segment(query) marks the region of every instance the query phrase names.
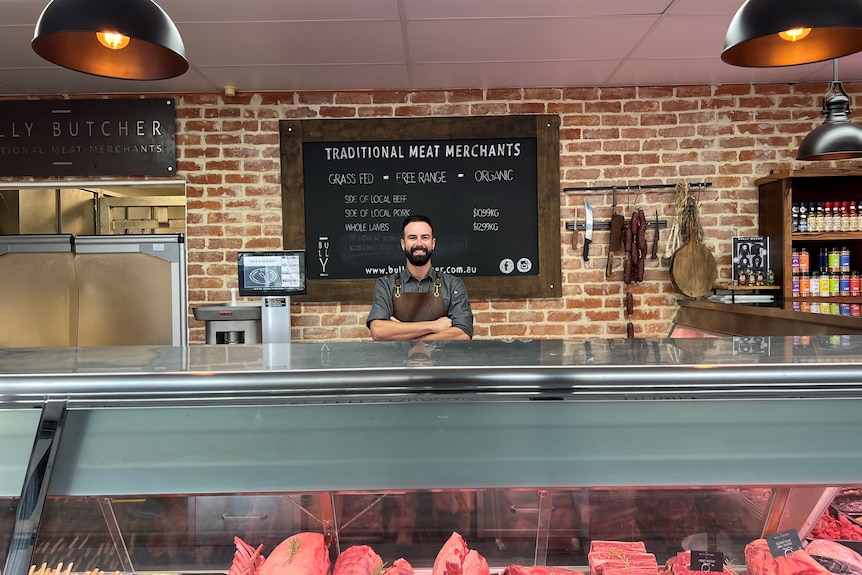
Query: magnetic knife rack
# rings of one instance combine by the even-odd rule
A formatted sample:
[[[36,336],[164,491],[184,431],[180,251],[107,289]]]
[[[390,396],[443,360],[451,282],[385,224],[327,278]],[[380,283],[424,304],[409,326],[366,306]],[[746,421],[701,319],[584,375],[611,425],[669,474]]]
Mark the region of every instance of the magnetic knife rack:
[[[639,184],[635,185],[598,186],[578,187],[567,187],[562,190],[567,193],[575,192],[598,191],[611,191],[615,190],[619,191],[644,190],[658,190],[675,189],[678,184],[650,184],[644,185]],[[704,188],[713,186],[711,182],[688,183],[689,188]]]
[[[562,189],[565,193],[603,191],[658,190],[675,189],[678,184],[647,184],[645,185],[638,184],[634,185],[599,186],[577,187],[567,187]],[[566,230],[586,230],[586,222],[566,222]],[[610,220],[607,221],[594,222],[593,227],[594,230],[610,230]],[[712,186],[711,182],[690,183],[688,188],[704,188]],[[658,220],[658,229],[668,228],[667,220]],[[647,217],[647,229],[652,228],[656,228],[656,222]],[[625,221],[628,223],[628,216]]]
[[[565,225],[565,229],[569,231],[577,229],[578,230],[586,230],[586,222],[582,221],[578,221],[576,225],[575,222],[567,222]],[[594,221],[593,226],[593,230],[609,230],[611,224],[610,220],[606,221]],[[656,222],[654,218],[651,220],[647,217],[647,229],[654,229],[656,226]],[[668,227],[668,223],[667,220],[658,220],[658,228],[663,229]],[[628,225],[628,218],[626,218],[626,225]]]

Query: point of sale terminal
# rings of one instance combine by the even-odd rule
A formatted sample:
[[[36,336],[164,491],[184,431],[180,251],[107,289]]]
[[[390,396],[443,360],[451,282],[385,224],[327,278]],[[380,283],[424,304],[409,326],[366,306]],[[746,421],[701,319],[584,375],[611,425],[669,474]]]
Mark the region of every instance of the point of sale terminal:
[[[195,319],[205,321],[206,344],[262,344],[290,343],[290,296],[306,294],[305,250],[287,250],[259,252],[239,252],[237,263],[239,287],[231,289],[231,303],[193,307]],[[240,296],[261,297],[260,303],[240,304],[236,301],[237,291]]]

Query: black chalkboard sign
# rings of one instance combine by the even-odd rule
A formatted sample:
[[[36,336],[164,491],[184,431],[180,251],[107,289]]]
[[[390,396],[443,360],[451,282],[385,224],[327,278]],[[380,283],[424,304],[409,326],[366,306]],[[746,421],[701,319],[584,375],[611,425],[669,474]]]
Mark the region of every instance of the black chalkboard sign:
[[[319,301],[370,301],[374,280],[403,266],[405,258],[400,246],[402,220],[409,215],[425,214],[433,221],[437,245],[432,260],[435,267],[462,277],[472,298],[560,296],[558,116],[507,116],[503,117],[281,121],[285,248],[307,250],[308,299]]]

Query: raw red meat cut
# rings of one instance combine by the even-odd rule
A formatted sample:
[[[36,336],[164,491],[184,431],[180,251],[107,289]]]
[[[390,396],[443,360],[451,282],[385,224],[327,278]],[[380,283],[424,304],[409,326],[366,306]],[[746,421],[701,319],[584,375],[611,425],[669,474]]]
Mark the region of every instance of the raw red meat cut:
[[[453,532],[447,542],[442,546],[435,559],[432,570],[432,575],[462,575],[462,565],[468,550],[467,546],[462,537],[457,533]]]
[[[805,550],[798,550],[777,558],[773,557],[767,541],[763,539],[757,539],[745,546],[745,561],[750,575],[830,575],[830,572],[820,565]]]
[[[589,552],[598,551],[638,552],[647,552],[645,545],[642,541],[619,541],[593,540],[590,544]]]
[[[588,559],[591,575],[656,575],[658,571],[658,564],[654,554],[646,552],[645,544],[640,541],[634,542],[601,541],[597,540],[591,543]]]
[[[615,565],[606,567],[600,571],[600,575],[657,575],[658,571],[657,566],[655,569],[646,567],[640,568],[631,567],[623,565]]]
[[[414,575],[414,571],[411,564],[401,557],[400,559],[395,560],[391,566],[385,569],[383,575]]]
[[[321,533],[302,532],[289,537],[281,543],[272,551],[260,570],[259,575],[325,575],[329,572],[330,562],[329,555],[324,537]]]
[[[554,566],[531,566],[509,565],[500,575],[585,575],[581,572]]]
[[[489,575],[489,570],[487,562],[476,550],[470,551],[460,534],[453,532],[436,556],[432,570],[432,575]]]
[[[333,575],[381,575],[383,568],[383,562],[381,558],[371,547],[364,545],[355,545],[348,548],[341,553],[336,560],[333,570]]]
[[[839,514],[838,519],[833,518],[827,510],[818,520],[815,524],[809,536],[814,539],[847,540],[862,540],[862,527],[861,527],[842,514]]]
[[[666,575],[701,575],[701,571],[695,572],[691,570],[691,551],[684,551],[668,559],[665,566],[665,571]],[[736,575],[736,573],[725,564],[722,575]]]
[[[490,575],[490,571],[486,559],[475,550],[469,550],[462,565],[462,575]]]
[[[261,553],[264,544],[260,544],[256,549],[238,537],[234,537],[234,541],[236,549],[233,561],[227,575],[257,575],[265,560]]]
[[[846,546],[834,541],[820,539],[816,539],[807,544],[805,549],[807,553],[819,563],[832,573],[843,575],[862,575],[862,555]]]

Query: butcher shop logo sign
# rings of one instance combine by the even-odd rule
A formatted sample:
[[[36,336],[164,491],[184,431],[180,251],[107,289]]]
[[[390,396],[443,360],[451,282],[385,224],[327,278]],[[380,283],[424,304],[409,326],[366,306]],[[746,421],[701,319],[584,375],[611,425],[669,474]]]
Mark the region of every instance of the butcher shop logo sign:
[[[88,176],[172,176],[176,173],[175,104],[172,98],[149,99],[0,101],[0,177]]]

